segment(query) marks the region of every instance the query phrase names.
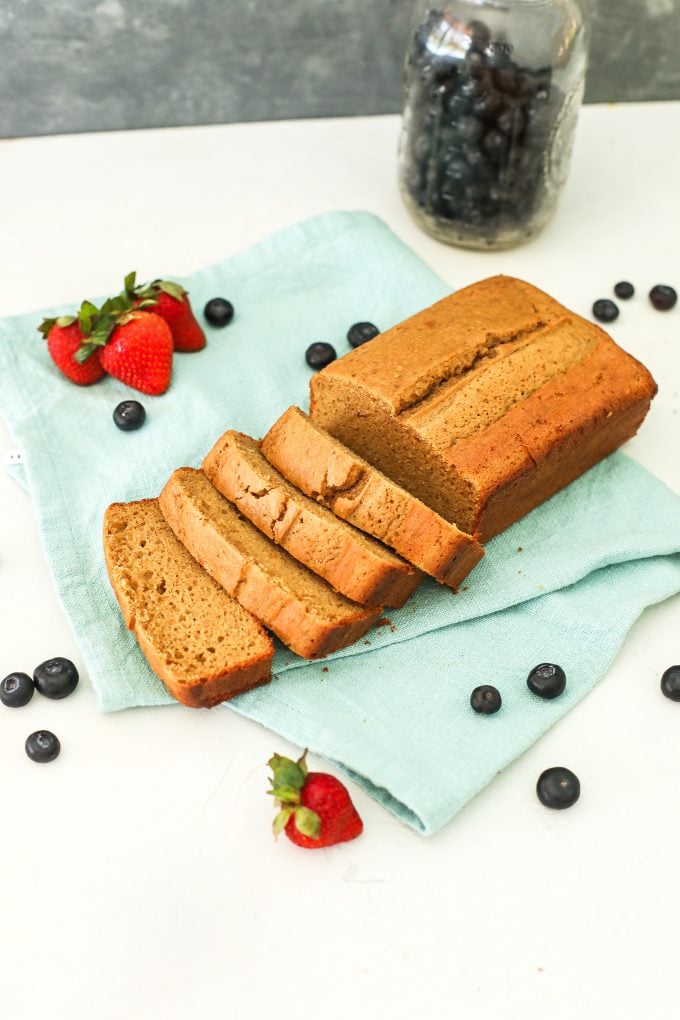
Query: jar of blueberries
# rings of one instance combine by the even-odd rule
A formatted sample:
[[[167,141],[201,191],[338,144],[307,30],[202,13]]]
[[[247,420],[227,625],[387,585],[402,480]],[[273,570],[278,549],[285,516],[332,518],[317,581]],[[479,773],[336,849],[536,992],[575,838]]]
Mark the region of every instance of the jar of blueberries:
[[[400,187],[407,207],[425,231],[440,240],[465,247],[490,250],[514,247],[534,237],[551,218],[567,175],[574,132],[583,93],[587,58],[588,17],[579,0],[454,0],[439,9],[419,0],[406,58],[404,106],[399,162]]]

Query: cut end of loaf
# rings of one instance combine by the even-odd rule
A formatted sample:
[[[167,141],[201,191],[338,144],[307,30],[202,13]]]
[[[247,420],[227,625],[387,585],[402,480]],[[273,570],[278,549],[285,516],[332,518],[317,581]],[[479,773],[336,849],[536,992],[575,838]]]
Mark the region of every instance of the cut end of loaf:
[[[110,580],[127,626],[134,632],[150,666],[176,699],[192,707],[209,707],[270,679],[273,643],[256,619],[224,591],[189,554],[164,521],[157,500],[143,500],[131,503],[110,505],[104,516],[104,549]]]

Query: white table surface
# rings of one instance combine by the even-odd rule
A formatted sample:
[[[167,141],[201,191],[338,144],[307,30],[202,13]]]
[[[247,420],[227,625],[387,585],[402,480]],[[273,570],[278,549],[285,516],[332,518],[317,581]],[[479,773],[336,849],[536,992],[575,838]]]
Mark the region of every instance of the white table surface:
[[[100,715],[86,676],[74,697],[58,703],[37,697],[24,710],[0,710],[0,1016],[9,1020],[73,1020],[298,1017],[454,1017],[469,1020],[677,1017],[680,807],[678,784],[680,709],[659,694],[660,672],[680,659],[680,599],[644,612],[601,685],[481,794],[439,836],[421,838],[351,785],[366,831],[350,844],[311,854],[271,837],[265,762],[273,751],[296,753],[284,740],[227,710],[148,709]],[[679,492],[680,307],[665,316],[654,311],[644,295],[657,281],[680,285],[679,230],[680,103],[585,108],[580,122],[572,173],[557,217],[540,238],[526,248],[499,254],[470,253],[440,245],[420,233],[402,208],[395,184],[396,116],[117,133],[0,141],[0,315],[114,290],[124,272],[136,267],[141,278],[184,273],[221,259],[286,224],[326,210],[363,207],[379,215],[454,287],[500,271],[526,277],[583,314],[621,278],[633,281],[639,292],[610,330],[616,339],[650,367],[661,387],[645,426],[626,450]],[[53,590],[28,495],[2,473],[0,477],[0,676],[59,654],[80,662],[79,651]],[[582,800],[567,812],[549,812],[533,792],[539,772],[555,763],[572,767],[582,779]],[[42,726],[58,732],[62,756],[49,766],[36,766],[24,754],[25,735]],[[0,460],[15,444],[0,424]]]

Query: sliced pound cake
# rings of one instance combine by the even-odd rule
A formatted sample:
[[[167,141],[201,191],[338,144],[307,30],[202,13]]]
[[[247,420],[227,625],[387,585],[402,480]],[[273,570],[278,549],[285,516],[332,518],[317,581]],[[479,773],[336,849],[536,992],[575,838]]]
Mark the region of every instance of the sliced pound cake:
[[[422,579],[422,574],[381,544],[345,522],[306,496],[282,477],[264,458],[256,441],[236,431],[228,431],[219,439],[203,462],[203,470],[215,487],[267,536],[325,580],[337,591],[359,603],[371,606],[382,605],[398,608],[405,603]]]
[[[381,609],[361,606],[334,591],[327,583],[270,540],[240,514],[236,507],[217,491],[203,472],[188,467],[175,470],[158,499],[165,519],[179,540],[216,581],[246,609],[254,614],[297,654],[309,659],[322,657],[353,643],[365,634],[381,613]]]
[[[328,365],[311,380],[311,417],[322,427],[450,520],[486,541],[576,478],[635,434],[649,408],[657,387],[647,368],[624,351],[599,327],[575,314],[541,291],[522,280],[496,276],[459,290]]]
[[[109,577],[128,629],[133,631],[150,666],[177,700],[190,707],[210,707],[269,680],[273,655],[273,642],[256,619],[222,588],[196,561],[178,540],[165,522],[157,500],[148,499],[135,502],[111,504],[104,515],[104,550]]]
[[[328,507],[337,515],[384,542],[422,570],[451,587],[456,588],[483,556],[483,550],[475,538],[461,531],[322,429],[297,407],[291,407],[281,416],[262,441],[261,448],[268,461],[290,481],[309,496]]]

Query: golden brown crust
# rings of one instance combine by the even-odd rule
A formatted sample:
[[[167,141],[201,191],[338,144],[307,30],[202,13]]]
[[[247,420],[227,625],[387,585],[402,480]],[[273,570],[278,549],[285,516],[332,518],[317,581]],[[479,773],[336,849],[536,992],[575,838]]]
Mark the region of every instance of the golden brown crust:
[[[261,443],[262,451],[270,462],[289,480],[309,496],[325,505],[340,517],[384,542],[419,568],[447,585],[457,587],[482,557],[483,551],[475,539],[461,531],[340,443],[310,420],[299,408],[291,407],[274,424]]]
[[[484,541],[529,511],[620,445],[638,429],[657,387],[642,364],[621,350],[602,329],[576,315],[530,284],[507,277],[494,277],[458,291],[328,366],[311,381],[311,414],[318,423],[465,531],[477,531]]]
[[[329,585],[260,533],[249,521],[242,518],[234,506],[213,487],[203,472],[188,468],[175,470],[163,489],[159,501],[165,519],[179,540],[218,583],[244,607],[255,615],[298,655],[310,659],[320,658],[351,644],[363,636],[381,614],[380,607],[368,608],[360,606],[332,590]]]
[[[219,491],[238,506],[239,510],[264,534],[350,599],[368,606],[385,605],[396,608],[404,604],[422,580],[422,574],[383,546],[364,535],[293,487],[268,464],[255,441],[240,433],[230,430],[220,437],[204,460],[203,468],[207,476]]]
[[[103,532],[105,558],[110,581],[127,627],[132,630],[151,668],[177,700],[190,707],[211,707],[270,679],[274,644],[256,619],[231,598],[193,559],[164,522],[157,500],[147,499],[129,503],[110,504],[104,515]],[[189,618],[200,604],[200,623],[194,626]]]

